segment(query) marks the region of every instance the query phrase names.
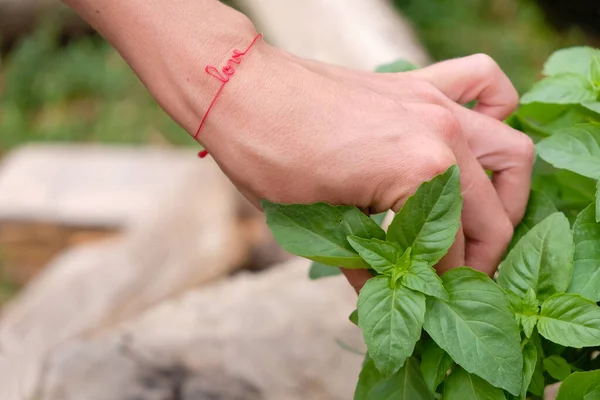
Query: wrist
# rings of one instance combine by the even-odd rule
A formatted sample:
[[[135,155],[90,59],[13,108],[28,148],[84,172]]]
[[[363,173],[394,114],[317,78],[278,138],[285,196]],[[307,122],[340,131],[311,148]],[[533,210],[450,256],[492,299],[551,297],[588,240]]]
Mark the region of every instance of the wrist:
[[[206,64],[220,65],[230,56],[233,49],[245,47],[257,33],[251,22],[246,16],[216,0],[182,0],[174,3],[169,0],[63,0],[84,18],[118,50],[163,109],[190,134],[194,134],[206,108],[215,94],[214,79],[204,71]]]

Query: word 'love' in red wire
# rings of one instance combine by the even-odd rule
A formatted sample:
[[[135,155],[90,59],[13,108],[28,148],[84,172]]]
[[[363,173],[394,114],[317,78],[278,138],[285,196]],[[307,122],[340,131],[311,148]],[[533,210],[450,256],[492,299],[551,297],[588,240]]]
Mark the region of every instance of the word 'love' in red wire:
[[[259,33],[244,51],[234,50],[232,56],[220,70],[216,67],[212,65],[208,65],[204,68],[206,73],[214,77],[222,83],[216,95],[207,110],[194,137],[196,140],[211,110],[219,97],[225,86],[229,82],[231,77],[236,73],[235,65],[239,65],[244,55],[246,55],[258,39],[263,35]],[[199,157],[203,158],[208,155],[208,151],[204,150],[199,153]]]

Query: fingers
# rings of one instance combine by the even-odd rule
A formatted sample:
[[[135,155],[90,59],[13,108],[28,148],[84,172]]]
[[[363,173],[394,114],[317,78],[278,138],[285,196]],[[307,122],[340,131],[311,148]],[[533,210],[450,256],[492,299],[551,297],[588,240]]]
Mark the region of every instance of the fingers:
[[[435,267],[436,270],[440,275],[444,273],[453,268],[466,265],[465,254],[465,239],[463,230],[462,225],[457,233],[456,239],[452,246],[447,253],[440,261]]]
[[[513,233],[513,227],[494,188],[487,175],[471,151],[466,141],[458,139],[454,148],[461,172],[461,186],[463,194],[463,205],[462,222],[465,239],[465,264],[492,276],[493,275],[508,245]]]
[[[350,284],[354,289],[357,294],[358,294],[360,290],[365,284],[372,276],[368,270],[362,269],[353,269],[341,268],[342,271]]]
[[[484,54],[477,54],[472,56],[441,62],[413,72],[413,74],[427,81],[436,87],[450,99],[460,104],[464,104],[477,99],[477,104],[474,110],[500,120],[505,118],[517,108],[519,98],[516,90],[509,79],[492,58]]]
[[[533,164],[535,156],[534,144],[528,136],[514,129],[499,121],[466,109],[457,106],[456,114],[461,124],[463,132],[472,152],[483,168],[493,171],[492,180],[498,196],[513,226],[518,225],[524,215],[529,197]]]

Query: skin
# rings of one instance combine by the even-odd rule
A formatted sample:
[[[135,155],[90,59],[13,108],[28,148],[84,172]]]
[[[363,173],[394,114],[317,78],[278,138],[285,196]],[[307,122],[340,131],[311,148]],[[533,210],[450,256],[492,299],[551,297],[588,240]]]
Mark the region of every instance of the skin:
[[[289,203],[310,203],[318,201],[356,206],[367,212],[397,211],[419,185],[455,164],[459,164],[464,204],[461,227],[453,247],[436,268],[440,273],[457,266],[469,265],[492,276],[512,236],[513,228],[523,217],[529,193],[534,147],[529,137],[501,123],[518,105],[518,96],[510,81],[493,60],[482,54],[442,62],[417,71],[395,74],[378,74],[348,69],[296,57],[259,40],[236,68],[198,138],[237,188],[257,207],[260,199]],[[64,0],[94,27],[119,51],[164,110],[192,136],[221,83],[203,71],[206,65],[224,66],[234,49],[245,49],[257,33],[249,18],[214,0]],[[357,292],[370,275],[365,270],[345,270],[345,275]],[[477,106],[472,111],[461,105],[477,99]],[[485,170],[493,171],[492,180],[487,177]]]

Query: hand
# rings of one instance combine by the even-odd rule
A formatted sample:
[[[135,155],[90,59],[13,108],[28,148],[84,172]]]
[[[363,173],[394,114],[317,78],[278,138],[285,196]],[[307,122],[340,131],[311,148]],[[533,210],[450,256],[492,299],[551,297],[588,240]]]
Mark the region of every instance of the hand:
[[[262,44],[257,48],[229,93],[224,96],[228,105],[212,116],[223,122],[215,122],[212,130],[200,138],[238,188],[255,204],[262,198],[285,203],[311,203],[317,201],[353,205],[372,213],[398,209],[423,181],[443,172],[451,165],[459,164],[464,202],[462,228],[452,249],[437,267],[440,272],[462,264],[493,274],[512,236],[513,228],[522,218],[528,198],[534,151],[533,144],[528,137],[500,122],[516,107],[519,98],[509,80],[489,57],[480,55],[444,62],[416,71],[398,74],[379,74],[355,71],[299,59]],[[368,271],[346,270],[346,275],[355,288],[359,289],[369,277]],[[478,103],[473,111],[459,105],[476,99]],[[493,170],[493,179],[489,179],[484,169]]]
[[[419,185],[455,164],[459,164],[464,202],[462,225],[454,245],[437,267],[439,271],[466,264],[492,275],[527,204],[534,153],[531,139],[499,122],[517,106],[517,95],[509,80],[489,57],[480,55],[444,62],[416,71],[398,74],[379,74],[355,71],[297,58],[259,41],[236,69],[197,138],[204,145],[241,192],[257,206],[260,198],[287,203],[310,203],[318,201],[356,206],[367,212],[397,211]],[[255,29],[246,17],[215,0],[180,0],[175,7],[171,1],[64,0],[97,29],[120,51],[162,107],[193,136],[221,83],[204,72],[204,66],[224,61],[234,48],[243,49],[256,35]],[[357,291],[369,277],[368,271],[344,271]],[[473,112],[459,105],[472,100],[479,101]],[[489,180],[484,169],[491,170],[494,176]]]

